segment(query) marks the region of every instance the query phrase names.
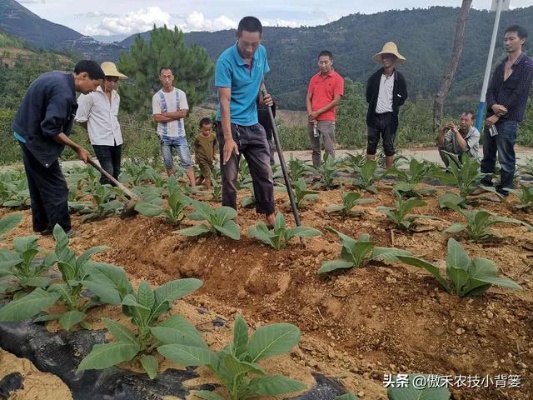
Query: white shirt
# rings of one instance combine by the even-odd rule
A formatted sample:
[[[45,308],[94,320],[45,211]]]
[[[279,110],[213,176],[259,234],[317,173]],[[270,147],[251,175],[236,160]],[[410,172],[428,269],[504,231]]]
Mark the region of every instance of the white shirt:
[[[166,112],[173,112],[181,110],[187,110],[189,109],[185,92],[174,87],[171,92],[165,92],[161,90],[155,93],[152,100],[153,115],[160,114]],[[166,123],[157,123],[157,133],[159,136],[180,137],[186,136],[184,123],[184,119],[176,120]],[[164,97],[164,103],[161,98],[161,93]]]
[[[92,145],[100,145],[113,146],[123,144],[123,140],[120,126],[118,120],[118,115],[120,103],[120,97],[115,90],[111,92],[111,101],[100,86],[97,90],[86,95],[81,94],[78,99],[78,107],[75,119],[78,122],[87,122],[87,130]]]
[[[378,114],[380,114],[393,111],[392,105],[394,81],[395,73],[394,73],[388,77],[384,74],[382,74],[380,84],[377,102],[375,112]]]

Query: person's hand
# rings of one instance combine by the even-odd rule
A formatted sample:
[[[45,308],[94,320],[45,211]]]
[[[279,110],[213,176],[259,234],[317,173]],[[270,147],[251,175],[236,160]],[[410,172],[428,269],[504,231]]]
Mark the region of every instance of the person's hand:
[[[495,115],[493,115],[487,118],[486,117],[485,124],[488,128],[489,127],[497,123],[499,119],[499,117]]]
[[[271,107],[274,103],[272,96],[270,94],[266,93],[267,94],[263,94],[263,103],[268,106]]]
[[[318,116],[318,113],[314,112],[311,112],[308,116],[308,121],[311,123],[315,123]]]
[[[506,107],[502,105],[498,104],[494,104],[491,108],[495,115],[496,115],[499,117],[505,115],[507,112],[508,111]]]
[[[84,162],[85,163],[87,163],[91,155],[90,154],[86,149],[81,146],[80,145],[76,151],[78,156],[78,159]]]
[[[225,165],[232,155],[234,153],[239,156],[239,152],[237,143],[232,139],[225,141],[223,149],[223,164]]]

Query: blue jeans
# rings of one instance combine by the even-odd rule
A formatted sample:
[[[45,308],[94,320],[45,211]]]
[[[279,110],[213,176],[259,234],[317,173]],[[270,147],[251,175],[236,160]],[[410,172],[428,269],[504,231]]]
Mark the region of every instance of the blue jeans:
[[[516,167],[516,159],[514,147],[516,143],[516,139],[518,126],[518,122],[514,121],[505,121],[500,120],[495,124],[498,132],[497,136],[491,136],[488,128],[484,128],[483,147],[483,159],[481,163],[481,172],[491,174],[495,172],[496,158],[497,157],[501,168],[500,175],[500,181],[499,188],[511,189],[514,188],[513,180]],[[492,186],[491,177],[486,177],[481,183]]]
[[[177,137],[161,136],[160,139],[161,150],[163,158],[164,165],[166,169],[173,169],[173,162],[172,147],[176,150],[177,154],[180,159],[181,164],[184,169],[188,169],[193,166],[190,151],[189,145],[185,136]]]
[[[94,152],[102,168],[115,178],[117,181],[121,171],[121,161],[122,145],[115,146],[99,145],[93,145]],[[113,185],[102,173],[100,180],[101,185],[108,184]]]
[[[222,183],[222,205],[237,209],[237,181],[239,170],[240,154],[244,155],[249,167],[252,180],[254,195],[256,202],[256,211],[261,214],[271,215],[275,210],[272,172],[270,164],[270,150],[264,129],[259,123],[251,126],[242,126],[231,123],[232,135],[239,148],[239,156],[233,153],[227,163],[223,165],[223,157],[224,139],[220,123],[217,130],[217,138],[219,142]]]

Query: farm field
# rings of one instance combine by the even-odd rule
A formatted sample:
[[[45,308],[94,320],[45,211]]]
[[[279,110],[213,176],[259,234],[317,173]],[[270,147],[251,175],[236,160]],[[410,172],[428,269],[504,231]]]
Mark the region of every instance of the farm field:
[[[74,236],[69,243],[78,254],[93,246],[108,245],[109,250],[96,254],[92,259],[123,267],[134,286],[144,280],[154,287],[175,279],[198,278],[204,283],[200,289],[175,303],[171,313],[179,313],[194,324],[211,348],[219,349],[231,340],[235,316],[240,313],[252,329],[276,322],[294,323],[301,331],[301,342],[287,355],[269,360],[264,366],[268,371],[300,380],[310,389],[314,383],[312,373],[319,373],[338,382],[361,399],[386,400],[385,381],[394,374],[429,374],[450,377],[452,398],[456,400],[527,400],[533,392],[533,233],[525,226],[508,223],[495,224],[489,229],[499,236],[480,242],[469,241],[463,233],[454,236],[470,258],[480,257],[492,260],[498,265],[500,275],[514,280],[523,290],[514,291],[493,286],[482,295],[462,298],[447,292],[426,270],[395,261],[373,260],[364,266],[318,275],[322,263],[341,257],[341,240],[328,227],[355,239],[366,233],[377,246],[399,248],[444,269],[450,233],[444,232],[451,224],[466,221],[459,213],[439,206],[439,198],[447,191],[458,192],[453,187],[421,183],[419,188],[437,190],[434,194],[422,197],[425,205],[412,209],[410,214],[432,216],[433,220],[418,218],[410,231],[398,229],[377,206],[395,207],[393,188],[398,179],[383,179],[375,182],[376,194],[353,187],[352,179],[342,175],[328,191],[317,188],[317,199],[304,202],[300,210],[301,225],[319,229],[324,235],[301,240],[291,239],[286,248],[275,250],[249,235],[248,230],[258,222],[254,209],[239,208],[241,240],[233,240],[225,236],[188,237],[175,233],[177,229],[162,218],[139,215],[124,220],[115,215],[92,221],[83,221],[79,215],[73,215]],[[46,399],[68,398],[68,389],[5,352],[0,352],[0,377],[19,369],[36,381],[26,380],[23,390],[16,392],[14,399]],[[484,210],[533,225],[533,216],[522,210],[513,208],[520,203],[514,194],[503,200],[493,196],[469,197],[469,210]],[[358,191],[363,199],[373,199],[371,203],[357,205],[348,216],[326,211],[330,205],[342,203],[342,192]],[[105,306],[89,310],[87,321],[92,328],[102,328],[102,316],[126,320],[118,307]],[[22,222],[4,237],[4,245],[14,237],[31,235],[31,214],[24,209]],[[295,225],[285,192],[276,192],[276,205],[290,227]],[[215,381],[206,367],[198,367],[199,376],[191,385]],[[52,251],[55,244],[52,236],[39,238],[41,248]],[[208,193],[195,193],[191,198],[216,206]],[[140,364],[133,362],[121,366],[140,372]],[[61,328],[56,322],[49,322],[46,328],[52,332]],[[176,368],[176,364],[166,361],[159,368]],[[239,190],[239,201],[250,194],[248,190]],[[12,214],[12,210],[0,208],[0,217]],[[185,218],[181,229],[196,223]]]

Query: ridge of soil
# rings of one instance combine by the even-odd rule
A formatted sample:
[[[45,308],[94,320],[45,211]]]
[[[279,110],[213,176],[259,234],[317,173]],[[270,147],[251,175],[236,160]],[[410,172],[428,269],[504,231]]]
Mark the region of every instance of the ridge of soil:
[[[462,217],[450,210],[440,210],[437,197],[451,188],[436,187],[438,195],[423,199],[427,204],[413,213],[440,217],[444,220],[419,220],[428,231],[409,233],[393,230],[385,215],[376,211],[376,205],[394,206],[390,182],[378,182],[378,195],[363,194],[362,198],[374,198],[376,202],[356,207],[362,216],[346,218],[327,213],[324,209],[331,203],[341,204],[341,190],[320,191],[318,201],[309,203],[300,213],[302,225],[314,227],[324,232],[324,236],[307,239],[302,243],[294,238],[286,249],[276,251],[263,245],[246,233],[259,219],[254,210],[240,208],[239,216],[242,237],[240,241],[218,236],[187,238],[173,233],[176,229],[160,218],[137,217],[125,220],[115,217],[83,224],[76,215],[72,218],[76,235],[70,242],[77,253],[97,245],[108,245],[111,249],[93,258],[123,267],[135,283],[143,279],[154,286],[174,279],[196,276],[205,283],[201,289],[178,303],[175,309],[201,327],[203,322],[196,309],[204,309],[226,321],[225,329],[204,329],[208,343],[219,348],[230,340],[234,316],[240,312],[252,328],[275,322],[294,323],[302,332],[302,341],[288,356],[269,362],[268,369],[311,383],[310,375],[313,370],[336,379],[362,399],[387,399],[383,382],[387,375],[401,373],[437,374],[454,377],[473,376],[495,378],[500,375],[520,375],[520,387],[451,388],[454,400],[527,400],[533,392],[533,338],[532,287],[533,232],[522,226],[507,224],[494,225],[493,230],[502,237],[482,244],[459,240],[470,257],[482,257],[494,260],[503,274],[520,284],[524,290],[513,292],[494,287],[480,297],[460,298],[446,293],[434,278],[424,271],[401,263],[371,262],[368,266],[322,277],[315,274],[322,262],[339,257],[341,246],[337,236],[325,230],[328,226],[354,238],[366,232],[378,246],[403,248],[433,263],[444,265],[448,235],[443,232],[451,222],[462,222]],[[475,206],[508,217],[517,218],[532,224],[533,216],[522,212],[512,212],[511,207],[517,200],[511,196],[506,202],[478,201]],[[25,210],[23,222],[6,237],[31,235],[31,215]],[[276,193],[277,210],[285,214],[288,226],[293,224],[285,195]],[[100,313],[118,318],[119,311],[106,309],[94,315],[94,322],[97,327]],[[53,250],[53,238],[44,237],[39,241],[43,248]],[[207,370],[200,369],[201,380],[210,380]],[[8,210],[0,209],[0,216],[8,214]],[[0,378],[8,372],[2,368]]]

